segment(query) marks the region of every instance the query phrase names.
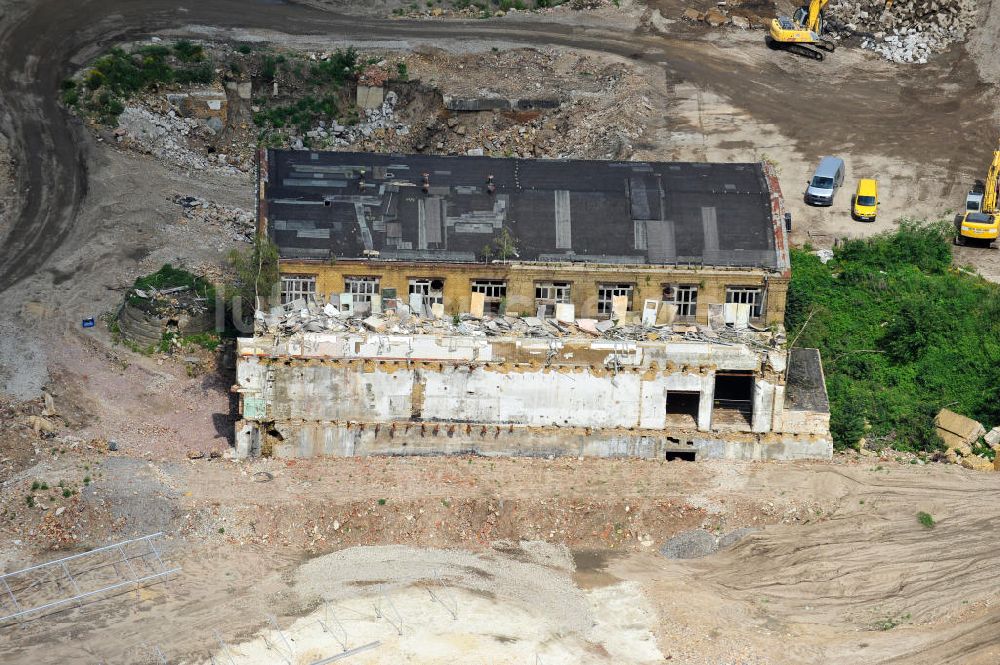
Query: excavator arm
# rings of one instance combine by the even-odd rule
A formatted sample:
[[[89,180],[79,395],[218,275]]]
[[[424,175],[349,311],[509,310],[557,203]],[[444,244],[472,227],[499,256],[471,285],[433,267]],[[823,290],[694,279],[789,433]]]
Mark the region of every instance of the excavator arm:
[[[807,29],[814,32],[819,33],[819,27],[821,12],[829,2],[829,0],[811,0],[808,9],[808,13],[806,22],[804,26]]]
[[[998,182],[1000,179],[1000,149],[994,152],[993,160],[988,171],[987,177],[984,183],[984,190],[982,206],[982,211],[989,214],[997,214]]]

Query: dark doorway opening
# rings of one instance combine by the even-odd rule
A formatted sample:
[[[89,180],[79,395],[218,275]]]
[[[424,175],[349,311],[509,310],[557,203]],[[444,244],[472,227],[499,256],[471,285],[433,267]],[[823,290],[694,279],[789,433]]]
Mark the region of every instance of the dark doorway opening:
[[[667,391],[666,402],[666,425],[672,427],[696,428],[700,399],[700,391]]]
[[[693,450],[689,451],[668,450],[665,454],[666,461],[678,460],[683,461],[696,461],[697,452]]]
[[[715,387],[713,407],[713,427],[719,425],[729,425],[748,426],[752,423],[753,409],[754,375],[751,371],[717,372],[715,379]]]

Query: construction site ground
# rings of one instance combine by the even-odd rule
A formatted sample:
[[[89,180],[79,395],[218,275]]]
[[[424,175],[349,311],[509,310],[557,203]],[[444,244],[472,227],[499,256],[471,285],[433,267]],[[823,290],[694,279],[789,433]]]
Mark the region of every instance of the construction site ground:
[[[98,0],[68,6],[51,0],[0,1],[1,76],[0,244],[0,379],[7,394],[0,404],[0,564],[4,572],[133,536],[164,530],[167,557],[184,571],[169,583],[0,629],[0,661],[19,665],[74,660],[150,663],[155,645],[173,662],[208,663],[222,635],[239,663],[275,662],[260,640],[280,643],[265,615],[274,614],[304,663],[337,654],[340,643],[315,629],[329,598],[356,647],[377,639],[383,645],[346,662],[459,662],[470,649],[491,662],[594,663],[1000,663],[995,574],[999,476],[900,456],[838,456],[831,462],[760,464],[558,459],[410,458],[232,462],[211,455],[228,450],[233,413],[226,362],[206,353],[194,365],[183,357],[141,356],[115,344],[103,326],[82,330],[81,319],[114,310],[131,281],[170,262],[221,279],[226,251],[242,243],[226,226],[186,215],[173,198],[191,196],[252,212],[255,196],[248,176],[185,168],[117,145],[112,131],[96,131],[64,115],[54,101],[59,83],[111,44],[152,34],[237,43],[264,41],[285,49],[325,51],[349,45],[408,58],[411,79],[438,91],[414,96],[423,106],[399,112],[412,127],[445,88],[486,88],[499,75],[507,91],[521,77],[583,103],[534,116],[462,115],[463,135],[441,115],[423,141],[427,151],[463,152],[501,133],[519,154],[658,160],[731,161],[770,159],[778,166],[796,243],[828,248],[839,237],[864,236],[893,228],[898,218],[949,219],[988,164],[997,139],[996,88],[1000,11],[986,2],[971,38],[922,65],[898,65],[848,45],[818,64],[765,48],[761,29],[714,28],[680,18],[689,5],[703,12],[713,3],[623,2],[585,11],[557,10],[463,23],[452,16],[383,20],[398,4],[358,3],[365,11],[347,18],[282,3],[207,2],[178,11],[173,2]],[[848,181],[831,209],[807,208],[800,198],[815,162],[828,153],[845,158]],[[658,549],[676,535],[702,530],[721,537],[743,527],[757,528],[728,548],[698,559],[668,560]],[[862,175],[879,178],[882,202],[878,222],[865,224],[849,219],[850,189]],[[1000,281],[1000,249],[956,248],[956,261]],[[22,201],[56,211],[32,226],[14,217]],[[385,594],[402,614],[402,633],[374,612]],[[53,432],[40,425],[43,386],[54,396]],[[37,180],[14,179],[39,163]],[[608,76],[609,104],[594,74]],[[435,601],[428,589],[449,589],[445,602]],[[920,525],[918,511],[933,515],[934,528]],[[546,73],[537,82],[519,61]]]

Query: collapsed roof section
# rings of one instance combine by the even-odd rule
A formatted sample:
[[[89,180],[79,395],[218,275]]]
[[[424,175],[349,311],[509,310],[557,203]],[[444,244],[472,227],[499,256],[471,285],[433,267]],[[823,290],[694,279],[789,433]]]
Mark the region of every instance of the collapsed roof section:
[[[787,270],[788,260],[773,178],[768,178],[762,164],[669,163],[502,159],[498,158],[271,150],[261,152],[260,217],[284,259],[372,259],[414,262],[471,263],[493,260],[532,262],[722,266]]]

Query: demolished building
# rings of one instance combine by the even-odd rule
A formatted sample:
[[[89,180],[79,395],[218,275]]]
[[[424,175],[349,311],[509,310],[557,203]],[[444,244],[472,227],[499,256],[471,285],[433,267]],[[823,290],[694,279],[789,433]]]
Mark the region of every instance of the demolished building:
[[[790,268],[780,189],[765,165],[569,161],[269,151],[261,153],[258,224],[278,247],[281,256],[282,300],[258,315],[256,336],[238,341],[236,391],[241,395],[236,456],[284,456],[452,453],[771,459],[830,457],[829,410],[817,351],[785,349],[782,322]]]

